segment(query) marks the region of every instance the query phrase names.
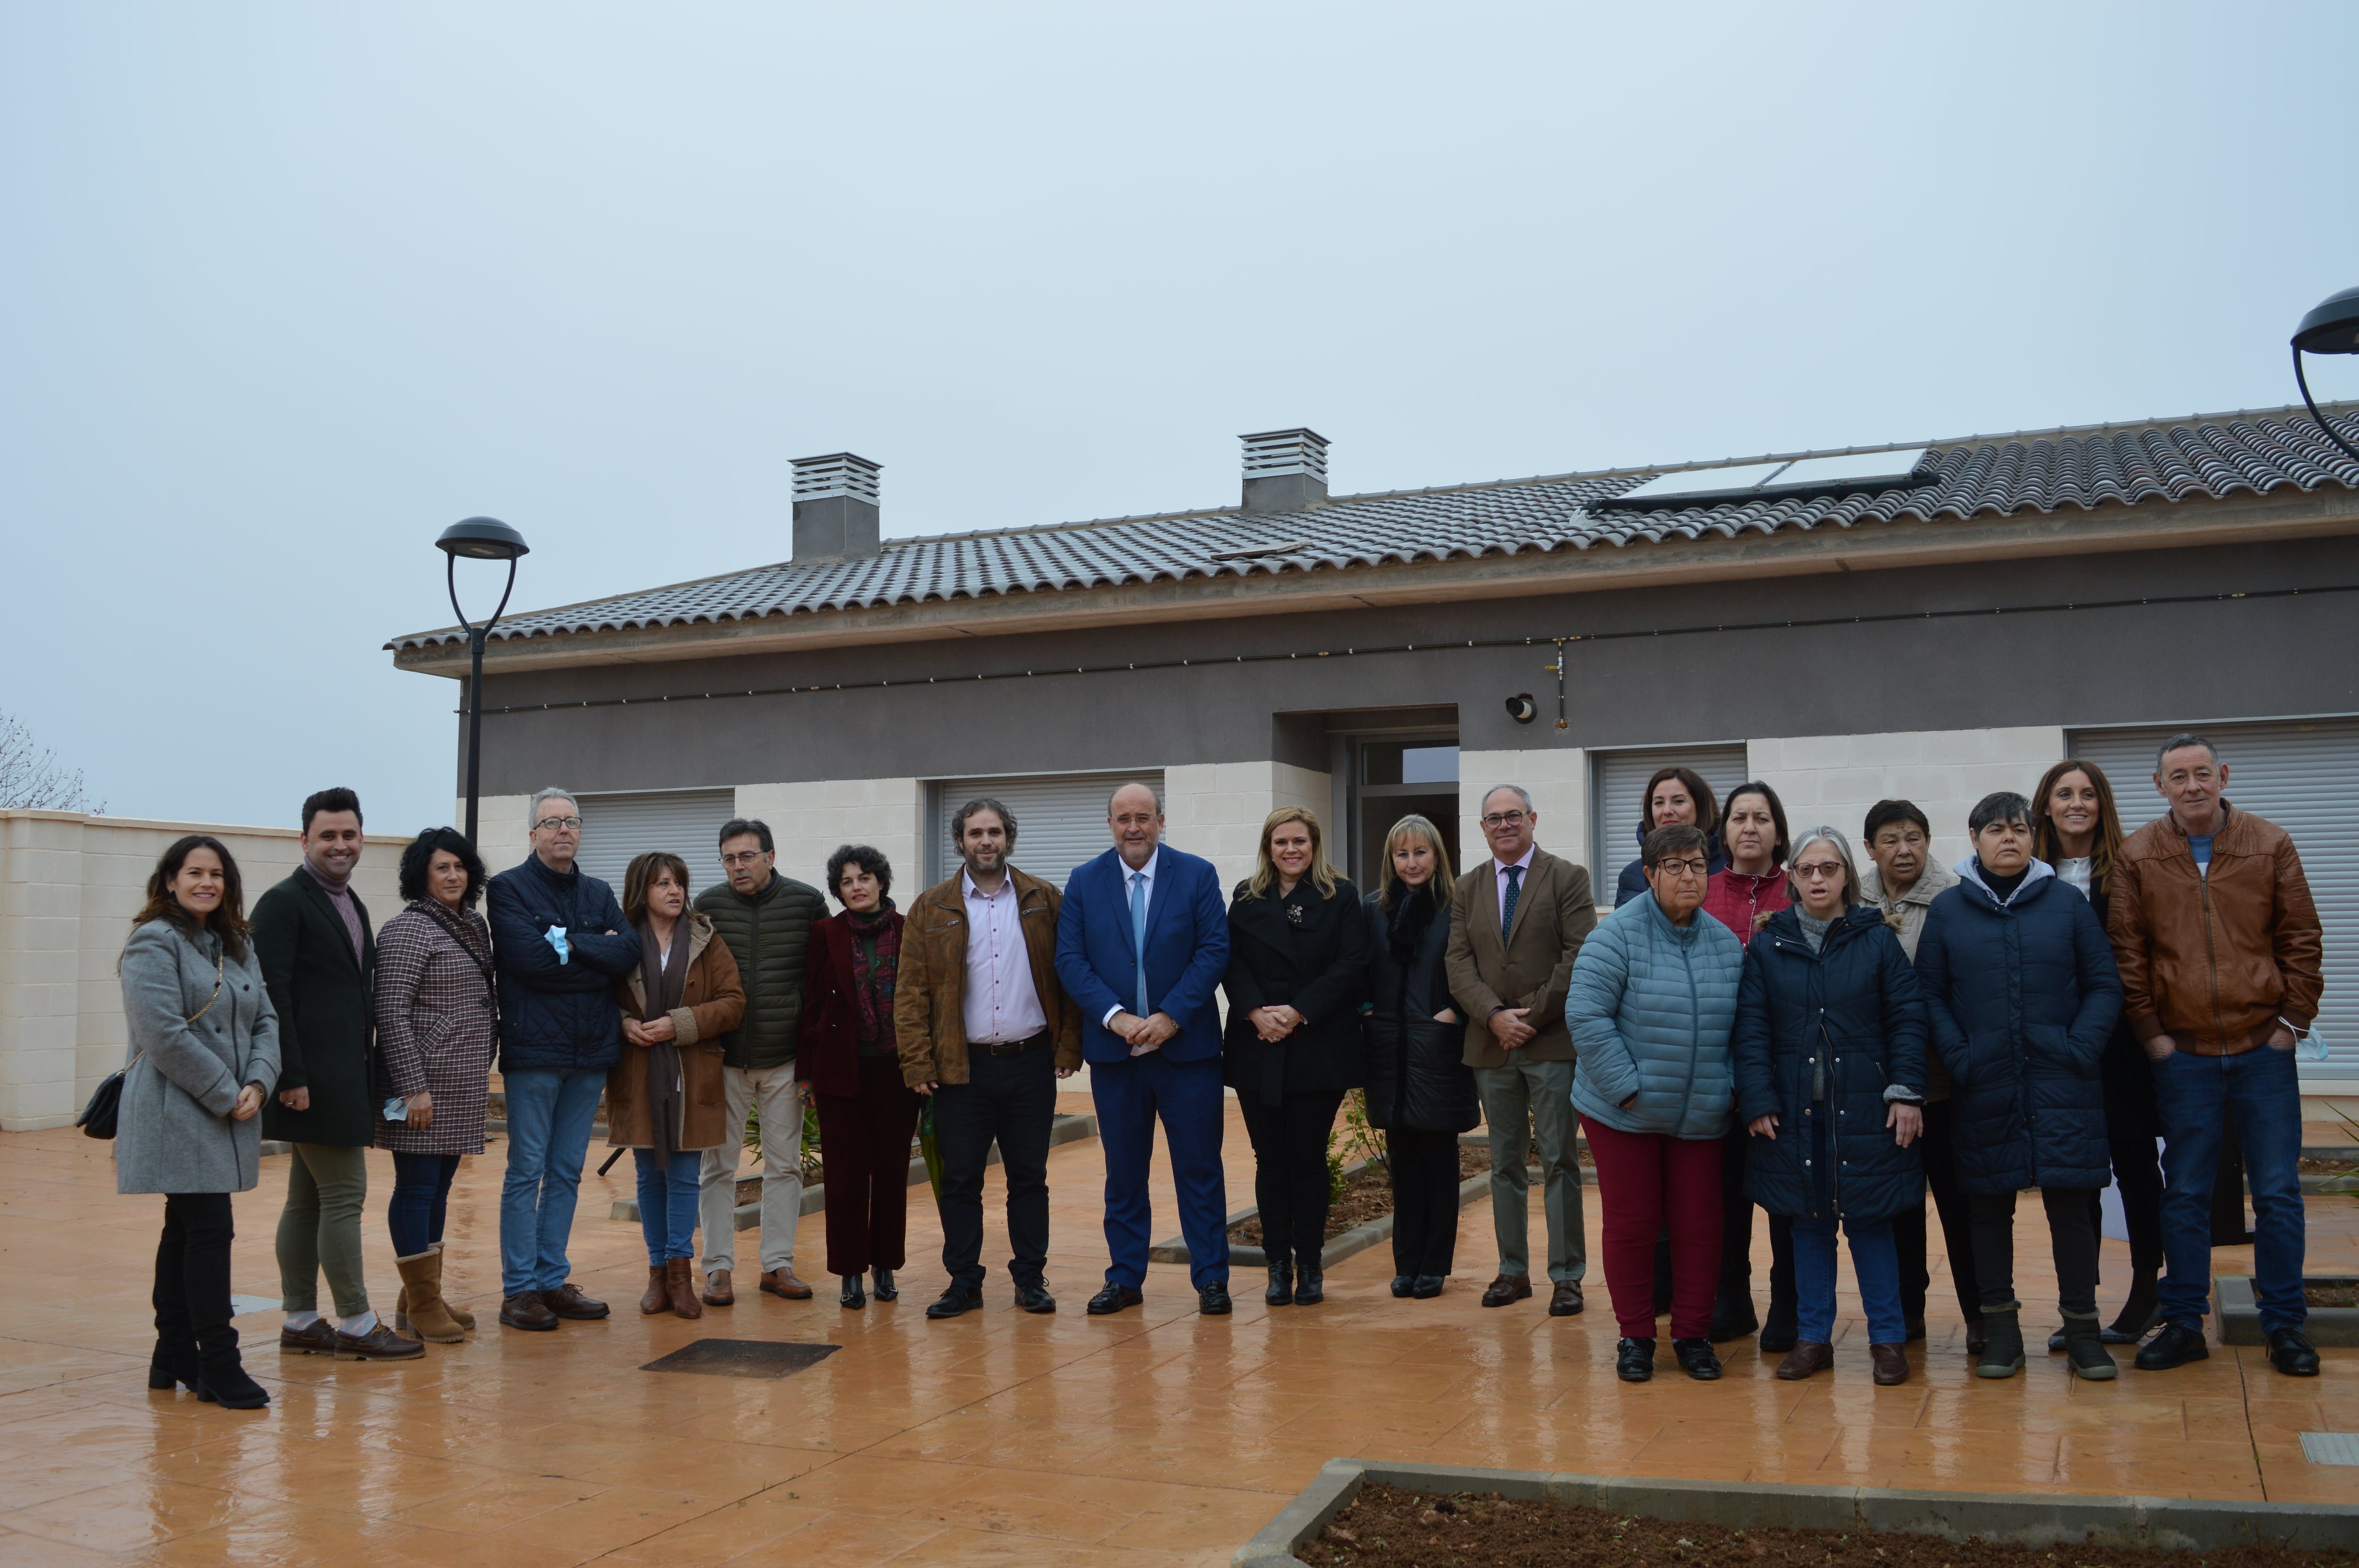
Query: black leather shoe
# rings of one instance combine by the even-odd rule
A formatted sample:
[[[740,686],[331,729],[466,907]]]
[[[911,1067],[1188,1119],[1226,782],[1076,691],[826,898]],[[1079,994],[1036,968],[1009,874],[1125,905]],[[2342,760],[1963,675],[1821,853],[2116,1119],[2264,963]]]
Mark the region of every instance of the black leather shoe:
[[[939,1299],[925,1309],[925,1315],[929,1319],[949,1319],[978,1308],[982,1305],[980,1292],[954,1281]]]
[[[1966,1349],[1969,1357],[1978,1357],[1987,1346],[1987,1336],[1983,1326],[1981,1319],[1977,1318],[1967,1323]]]
[[[1758,1333],[1759,1324],[1752,1300],[1746,1297],[1734,1302],[1724,1300],[1717,1303],[1708,1332],[1709,1338],[1715,1343],[1724,1343]]]
[[[840,1305],[845,1309],[857,1311],[865,1309],[866,1300],[862,1276],[858,1274],[843,1275],[840,1297]]]
[[[1143,1303],[1143,1295],[1139,1290],[1110,1282],[1090,1301],[1085,1309],[1087,1315],[1109,1315]]]
[[[1707,1338],[1680,1338],[1672,1340],[1672,1348],[1680,1365],[1689,1377],[1697,1380],[1717,1380],[1723,1376],[1723,1367]]]
[[[1774,1303],[1759,1336],[1758,1347],[1763,1353],[1781,1356],[1793,1350],[1799,1342],[1799,1328],[1796,1314],[1779,1312]]]
[[[1397,1275],[1392,1280],[1390,1289],[1392,1295],[1397,1298],[1408,1298],[1412,1294],[1415,1281],[1410,1275]]]
[[[1445,1281],[1444,1276],[1419,1276],[1414,1279],[1409,1293],[1416,1299],[1432,1299],[1442,1293]]]
[[[1926,1340],[1927,1329],[1923,1316],[1904,1317],[1904,1343],[1912,1343]]]
[[[1289,1304],[1294,1301],[1293,1271],[1290,1263],[1279,1262],[1268,1266],[1268,1281],[1265,1294],[1266,1304],[1271,1306]]]
[[[1015,1296],[1015,1303],[1025,1312],[1038,1314],[1054,1314],[1058,1308],[1055,1299],[1041,1281],[1017,1286]]]
[[[1651,1379],[1656,1348],[1656,1340],[1625,1337],[1619,1340],[1617,1347],[1616,1374],[1621,1380],[1627,1382],[1644,1382]]]
[[[2136,1354],[2134,1364],[2140,1370],[2165,1370],[2209,1357],[2208,1346],[2200,1328],[2191,1328],[2176,1322],[2168,1322]]]
[[[1226,1315],[1231,1314],[1233,1307],[1231,1298],[1224,1283],[1216,1282],[1200,1289],[1200,1313],[1205,1315]],[[1301,1298],[1298,1290],[1298,1301]]]
[[[1322,1270],[1317,1266],[1305,1264],[1299,1266],[1293,1297],[1294,1304],[1304,1305],[1319,1304],[1324,1301]]]
[[[2321,1363],[2317,1351],[2299,1329],[2281,1328],[2269,1333],[2267,1340],[2268,1359],[2280,1374],[2296,1377],[2315,1377],[2319,1375]]]
[[[886,1303],[897,1301],[899,1293],[892,1269],[873,1269],[873,1294],[877,1302]]]

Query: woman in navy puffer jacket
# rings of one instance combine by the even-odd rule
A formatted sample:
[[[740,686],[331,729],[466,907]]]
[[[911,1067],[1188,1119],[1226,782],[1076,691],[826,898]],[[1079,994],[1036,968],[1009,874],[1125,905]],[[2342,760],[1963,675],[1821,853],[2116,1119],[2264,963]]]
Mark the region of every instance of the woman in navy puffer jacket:
[[[2090,1213],[2111,1172],[2100,1062],[2122,1004],[2123,991],[2106,933],[2089,903],[2031,855],[2030,804],[2020,795],[2001,792],[1983,799],[1969,817],[1977,853],[1956,868],[1962,881],[1933,900],[1919,940],[1915,966],[1929,1005],[1934,1046],[1952,1077],[1956,1176],[1971,1205],[1973,1250],[1987,1341],[1976,1375],[2010,1378],[2025,1364],[2012,1273],[2014,1211],[2018,1190],[2039,1187],[2051,1237],[2070,1366],[2078,1376],[2104,1381],[2117,1376],[2096,1314],[2098,1238]]]
[[[1790,860],[1791,906],[1776,914],[1748,945],[1734,1038],[1739,1117],[1753,1133],[1745,1158],[1745,1195],[1769,1212],[1791,1217],[1799,1300],[1797,1345],[1777,1370],[1777,1378],[1798,1381],[1832,1364],[1837,1222],[1847,1234],[1869,1326],[1874,1380],[1881,1386],[1903,1383],[1909,1372],[1892,1217],[1922,1201],[1924,1184],[1918,1149],[1927,1054],[1926,1011],[1914,971],[1894,932],[1874,907],[1855,905],[1859,881],[1849,845],[1838,829],[1821,826],[1798,836]]]

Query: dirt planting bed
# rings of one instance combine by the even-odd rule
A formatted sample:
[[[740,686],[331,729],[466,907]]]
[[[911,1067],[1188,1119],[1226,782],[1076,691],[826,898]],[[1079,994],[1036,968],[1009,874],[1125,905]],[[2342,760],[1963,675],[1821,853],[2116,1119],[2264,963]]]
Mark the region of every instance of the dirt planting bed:
[[[1331,1240],[1347,1231],[1392,1213],[1393,1206],[1388,1176],[1381,1167],[1372,1164],[1347,1178],[1343,1196],[1332,1205],[1323,1239]],[[1264,1241],[1257,1217],[1229,1227],[1231,1244],[1261,1247]]]
[[[1441,1495],[1372,1484],[1297,1554],[1298,1561],[1325,1568],[1682,1568],[1699,1564],[1716,1568],[2353,1568],[2351,1555],[2249,1546],[2201,1552],[2071,1546],[2039,1549],[1890,1532],[1835,1532],[1774,1527],[1747,1530],[1638,1518],[1538,1501],[1503,1500],[1498,1493]]]

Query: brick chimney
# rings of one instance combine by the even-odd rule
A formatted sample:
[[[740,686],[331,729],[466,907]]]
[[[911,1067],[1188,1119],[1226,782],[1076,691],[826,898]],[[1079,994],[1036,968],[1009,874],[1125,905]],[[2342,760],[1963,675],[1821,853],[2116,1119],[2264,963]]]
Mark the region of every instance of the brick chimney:
[[[1243,510],[1249,513],[1277,513],[1297,511],[1324,504],[1327,499],[1326,438],[1308,428],[1299,427],[1242,436],[1244,463]]]
[[[847,452],[793,460],[794,480],[792,523],[793,561],[798,564],[840,561],[873,557],[881,553],[880,512],[878,502],[879,464]]]

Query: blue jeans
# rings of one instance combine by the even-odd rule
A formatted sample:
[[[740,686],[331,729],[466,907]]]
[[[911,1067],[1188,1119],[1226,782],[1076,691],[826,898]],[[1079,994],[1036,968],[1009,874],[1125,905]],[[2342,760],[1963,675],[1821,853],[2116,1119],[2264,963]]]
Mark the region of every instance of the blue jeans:
[[[2255,1289],[2262,1330],[2302,1327],[2307,1313],[2302,1286],[2306,1234],[2298,1166],[2301,1133],[2295,1054],[2263,1045],[2238,1054],[2216,1057],[2176,1053],[2150,1065],[2165,1137],[2162,1227],[2167,1271],[2159,1290],[2159,1305],[2166,1319],[2200,1331],[2210,1296],[2211,1206],[2223,1126],[2232,1115],[2241,1142],[2256,1222]]]
[[[1863,1222],[1845,1218],[1840,1222],[1847,1237],[1868,1325],[1870,1344],[1903,1344],[1907,1336],[1901,1299],[1897,1253],[1891,1218]],[[1797,1217],[1791,1220],[1798,1303],[1798,1340],[1814,1344],[1831,1344],[1835,1314],[1837,1280],[1836,1220]]]
[[[633,1151],[637,1175],[638,1209],[650,1267],[660,1267],[670,1260],[693,1258],[701,1185],[702,1151],[676,1151],[668,1164],[659,1165],[653,1150],[639,1148]]]
[[[396,1180],[387,1208],[388,1227],[397,1258],[411,1257],[426,1251],[443,1238],[448,1197],[462,1155],[416,1153],[395,1151],[392,1154]]]
[[[608,1074],[604,1068],[514,1070],[504,1075],[508,1153],[502,1195],[500,1227],[504,1295],[555,1290],[565,1284],[570,1266],[566,1253],[590,1132]]]

